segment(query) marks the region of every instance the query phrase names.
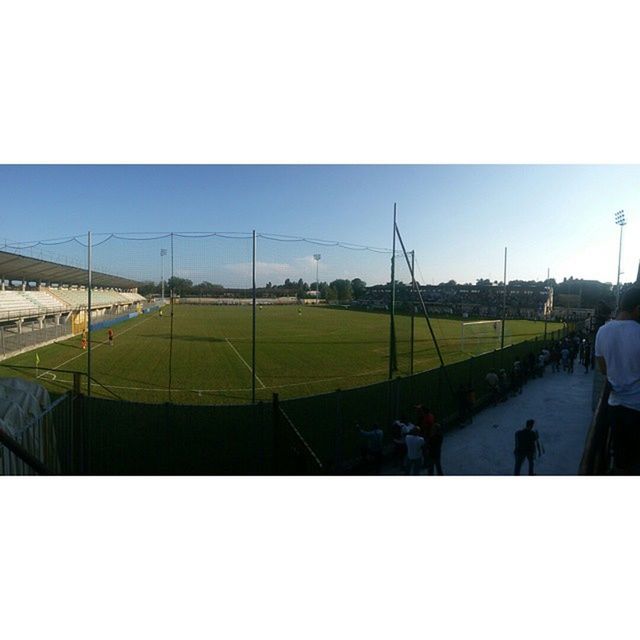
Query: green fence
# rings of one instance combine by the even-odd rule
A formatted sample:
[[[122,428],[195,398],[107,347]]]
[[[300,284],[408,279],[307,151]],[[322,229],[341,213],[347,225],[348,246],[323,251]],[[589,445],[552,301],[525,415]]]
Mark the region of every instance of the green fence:
[[[263,474],[272,472],[272,423],[271,406],[267,404],[228,406],[188,406],[167,404],[154,405],[81,397],[82,437],[84,455],[81,473],[102,475],[115,474],[171,475],[176,474]]]
[[[75,395],[72,410],[66,410],[74,423],[58,434],[58,446],[70,451],[61,451],[62,472],[99,475],[134,474],[260,474],[283,473],[338,473],[348,471],[360,458],[361,435],[356,425],[367,426],[377,423],[384,430],[386,443],[391,443],[391,422],[405,413],[411,418],[416,404],[428,404],[439,422],[446,427],[458,418],[459,385],[474,387],[477,409],[490,399],[485,377],[490,370],[504,368],[510,372],[515,358],[525,358],[531,351],[535,355],[560,337],[560,331],[544,339],[535,339],[436,369],[364,387],[308,397],[250,405],[188,405],[135,403]],[[294,465],[286,458],[295,452],[299,459]]]

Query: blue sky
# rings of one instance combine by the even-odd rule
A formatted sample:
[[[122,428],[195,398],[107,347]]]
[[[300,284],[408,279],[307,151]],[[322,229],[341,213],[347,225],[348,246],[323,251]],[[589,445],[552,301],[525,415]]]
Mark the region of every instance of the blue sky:
[[[508,278],[545,278],[548,267],[556,279],[570,276],[615,281],[619,230],[612,221],[615,210],[624,209],[627,215],[623,251],[623,281],[634,279],[640,254],[639,194],[640,166],[405,165],[126,166],[18,166],[0,165],[0,237],[13,241],[47,239],[83,233],[175,231],[251,231],[340,241],[378,247],[390,247],[393,203],[397,201],[399,225],[408,249],[415,249],[423,281],[436,283],[444,280],[473,281],[481,276],[501,280],[504,246],[509,248]],[[388,258],[383,254],[341,250],[302,243],[258,242],[258,283],[301,277],[310,282],[315,276],[312,253],[322,252],[320,279],[360,276],[369,282],[388,280]],[[212,239],[200,242],[182,240],[175,273],[195,280],[210,279],[228,284],[244,284],[249,276],[250,244],[246,241]],[[168,243],[161,239],[146,244],[111,241],[96,250],[96,266],[135,277],[153,277],[158,269],[156,255]],[[46,249],[51,254],[82,261],[82,247],[72,244]]]

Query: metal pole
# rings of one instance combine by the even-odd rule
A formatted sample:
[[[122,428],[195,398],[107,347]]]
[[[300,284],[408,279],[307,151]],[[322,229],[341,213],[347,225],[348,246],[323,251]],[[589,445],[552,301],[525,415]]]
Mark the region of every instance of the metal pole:
[[[507,247],[505,247],[504,260],[504,274],[503,309],[502,319],[501,336],[501,349],[504,349],[505,328],[506,316],[507,289]]]
[[[253,247],[252,270],[252,293],[253,297],[252,306],[252,403],[256,404],[256,233],[253,229]]]
[[[161,249],[160,256],[161,254],[161,295],[163,305],[164,303],[164,298],[165,300],[164,291],[164,257],[165,253],[166,253],[164,249]]]
[[[621,270],[620,272],[621,264],[621,258],[622,240],[623,226],[621,223],[620,228],[619,251],[618,267],[617,274],[617,286],[616,309],[616,313],[619,309],[620,293],[620,280]]]
[[[169,381],[168,379],[169,402],[171,402],[172,372],[172,362],[173,340],[174,310],[174,292],[173,288],[174,282],[174,242],[173,231],[170,236],[171,256],[171,277],[172,283],[170,289],[170,340],[169,363]]]
[[[87,396],[91,397],[92,349],[92,324],[91,320],[92,290],[92,249],[91,230],[88,234],[88,307],[87,311],[88,315],[87,326],[87,345],[88,349],[87,366]]]
[[[319,261],[321,258],[321,254],[314,254],[314,258],[316,262],[316,305],[318,305],[319,301],[319,277],[318,273]]]
[[[411,326],[410,367],[410,374],[413,375],[414,371],[414,340],[415,310],[415,305],[412,300],[411,307]],[[414,271],[415,250],[412,250],[411,268],[412,274]]]
[[[395,264],[396,230],[396,203],[394,203],[393,228],[392,254],[391,261],[391,287],[390,316],[390,332],[389,355],[389,362],[388,379],[392,379],[394,370],[397,370],[396,360],[395,345]]]

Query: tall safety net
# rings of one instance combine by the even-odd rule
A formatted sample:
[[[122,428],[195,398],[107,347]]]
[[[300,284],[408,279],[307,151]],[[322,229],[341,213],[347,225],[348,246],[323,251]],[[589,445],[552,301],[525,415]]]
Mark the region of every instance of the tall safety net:
[[[462,320],[447,314],[446,305],[424,289],[429,271],[405,240],[406,255],[397,243],[394,262],[391,249],[258,232],[160,232],[156,233],[97,233],[31,243],[20,243],[3,249],[34,260],[25,266],[32,275],[18,282],[22,272],[0,274],[8,284],[5,320],[0,332],[2,376],[13,370],[37,379],[52,391],[63,392],[77,386],[95,396],[145,403],[210,404],[243,404],[270,400],[276,392],[282,400],[361,387],[439,367],[434,335],[446,365],[468,357],[470,324],[461,345]],[[430,327],[412,282],[411,265],[429,311]],[[497,342],[494,329],[488,339]]]

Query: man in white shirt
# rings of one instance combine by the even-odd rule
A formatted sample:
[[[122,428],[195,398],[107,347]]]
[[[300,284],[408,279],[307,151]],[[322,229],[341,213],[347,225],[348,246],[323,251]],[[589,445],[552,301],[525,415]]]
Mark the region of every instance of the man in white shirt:
[[[407,474],[414,475],[418,475],[422,469],[423,463],[423,451],[425,443],[424,438],[420,436],[420,430],[418,427],[414,427],[410,434],[407,435],[405,440],[407,449]]]
[[[612,427],[612,439],[615,467],[620,472],[630,474],[640,473],[640,287],[634,286],[622,296],[618,313],[615,319],[608,322],[599,329],[596,336],[595,349],[596,361],[601,372],[606,375],[611,387],[609,405]]]

